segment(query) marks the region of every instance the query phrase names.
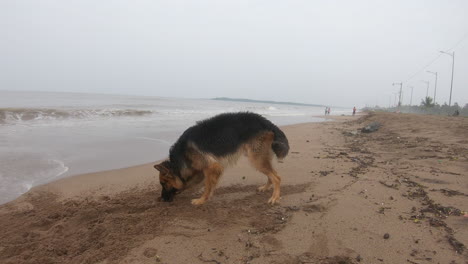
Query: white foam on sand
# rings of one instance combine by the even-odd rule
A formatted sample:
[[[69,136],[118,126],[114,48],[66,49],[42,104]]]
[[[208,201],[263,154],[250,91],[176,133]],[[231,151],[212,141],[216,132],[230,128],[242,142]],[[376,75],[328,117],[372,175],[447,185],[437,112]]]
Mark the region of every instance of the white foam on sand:
[[[3,160],[0,175],[0,204],[12,200],[28,191],[35,186],[49,182],[59,178],[62,175],[67,172],[69,168],[65,164],[64,162],[58,159],[43,159],[40,154],[29,154],[23,155],[19,153],[10,153],[9,157],[3,157]]]
[[[49,174],[54,176],[52,176],[45,180],[48,181],[49,181],[59,177],[65,173],[69,170],[69,167],[65,166],[65,164],[63,161],[56,159],[49,159],[48,161],[53,167],[54,168]]]

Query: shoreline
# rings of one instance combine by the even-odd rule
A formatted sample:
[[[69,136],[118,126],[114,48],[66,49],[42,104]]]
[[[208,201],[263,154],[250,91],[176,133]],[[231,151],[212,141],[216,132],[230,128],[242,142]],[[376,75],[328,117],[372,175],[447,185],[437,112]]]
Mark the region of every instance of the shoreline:
[[[139,188],[151,181],[158,182],[157,178],[158,174],[153,165],[165,159],[160,159],[153,162],[140,164],[121,168],[117,168],[93,172],[70,175],[63,178],[59,178],[46,183],[34,186],[29,190],[11,201],[1,204],[0,206],[13,202],[30,192],[53,192],[58,194],[63,199],[68,199],[82,195],[95,193],[98,188],[100,192],[110,193],[122,192],[132,188]],[[280,126],[281,129],[308,124],[316,124],[326,122],[332,122],[338,120],[344,120],[352,116],[311,116],[315,118],[322,118],[324,121],[316,122],[305,122]],[[141,177],[137,180],[145,182],[134,186],[133,185],[135,179],[128,176],[127,172],[138,173]],[[112,182],[112,187],[103,187],[107,182]]]
[[[377,113],[369,115],[341,118],[335,121],[281,126],[289,138],[291,149],[285,160],[274,164],[282,179],[282,198],[279,206],[268,206],[267,201],[271,193],[256,193],[255,188],[265,182],[265,177],[253,170],[244,159],[223,175],[212,199],[202,206],[192,206],[189,201],[200,194],[196,189],[182,193],[171,203],[156,202],[160,190],[156,172],[150,163],[128,168],[74,176],[36,187],[16,200],[0,206],[0,223],[6,230],[0,237],[0,262],[5,263],[229,263],[347,263],[465,263],[468,259],[468,218],[462,216],[468,209],[468,174],[468,142],[464,137],[468,129],[468,121],[456,118],[387,113]],[[360,133],[359,129],[372,122],[382,123],[381,129],[372,133]]]
[[[92,170],[88,172],[81,173],[67,174],[70,169],[69,167],[64,167],[67,169],[63,172],[56,176],[51,176],[50,178],[51,180],[46,179],[42,179],[39,181],[44,182],[37,185],[34,185],[25,192],[15,198],[5,202],[1,202],[0,205],[3,205],[12,202],[17,199],[26,194],[33,189],[39,187],[46,185],[52,184],[55,182],[59,182],[63,181],[67,182],[66,179],[75,177],[79,177],[89,175],[105,175],[116,171],[134,168],[137,168],[143,166],[148,166],[151,164],[164,160],[164,158],[154,160],[153,162],[143,162],[145,163],[131,162],[135,165],[105,169],[106,170]],[[348,117],[350,116],[311,116],[309,117],[314,118],[314,122],[306,121],[298,123],[284,125],[280,125],[281,128],[291,126],[312,123],[331,122],[329,121],[337,120]],[[322,121],[315,121],[315,119],[322,119]],[[179,132],[175,132],[173,133],[181,134],[183,131]],[[166,154],[168,155],[168,149]],[[88,176],[84,178],[89,178]]]
[[[89,142],[81,142],[84,147],[70,146],[60,146],[60,150],[52,148],[52,152],[63,152],[63,148],[67,154],[58,155],[42,152],[35,153],[32,157],[28,156],[25,159],[24,155],[29,155],[29,151],[24,153],[19,152],[12,157],[7,157],[11,162],[5,164],[7,171],[5,178],[5,187],[0,189],[2,196],[0,200],[0,205],[13,201],[33,188],[39,186],[71,177],[75,177],[81,175],[121,169],[137,166],[152,162],[148,157],[154,157],[155,161],[163,159],[167,156],[171,143],[177,139],[186,127],[181,125],[179,130],[174,128],[175,130],[159,132],[151,137],[144,137],[140,136],[120,138],[114,137],[110,140],[103,138],[96,143],[97,137],[92,137],[91,146]],[[300,123],[293,124],[299,124],[311,122],[325,122],[325,118],[319,117],[308,116],[299,119],[295,118],[292,120]],[[291,121],[286,120],[282,117],[278,117],[276,121],[281,121],[288,126]],[[22,157],[27,164],[33,164],[27,166],[16,164]],[[76,149],[79,153],[71,155],[69,149]],[[108,146],[113,148],[113,152],[107,152]],[[129,148],[134,155],[127,154]],[[93,158],[93,155],[99,156],[99,160]],[[58,163],[66,169],[64,172]]]

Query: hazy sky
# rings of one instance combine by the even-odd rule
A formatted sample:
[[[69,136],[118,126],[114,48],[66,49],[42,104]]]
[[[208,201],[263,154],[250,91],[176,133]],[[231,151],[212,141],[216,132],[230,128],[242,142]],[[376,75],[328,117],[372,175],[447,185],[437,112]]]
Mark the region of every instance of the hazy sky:
[[[468,103],[468,0],[440,0],[370,1],[352,0],[335,1],[253,0],[212,1],[194,0],[181,1],[173,0],[162,1],[72,0],[0,0],[0,90],[40,90],[131,94],[196,98],[229,97],[300,102],[342,106],[387,105],[394,102],[394,94],[399,89],[393,82],[404,82],[404,103],[410,100],[410,86],[414,86],[413,103],[419,102],[426,93],[426,84],[420,80],[430,80],[430,96],[434,91],[434,76],[425,72],[429,70],[439,72],[436,102],[448,102],[452,57],[438,53],[455,47],[455,73],[452,101],[463,105]]]

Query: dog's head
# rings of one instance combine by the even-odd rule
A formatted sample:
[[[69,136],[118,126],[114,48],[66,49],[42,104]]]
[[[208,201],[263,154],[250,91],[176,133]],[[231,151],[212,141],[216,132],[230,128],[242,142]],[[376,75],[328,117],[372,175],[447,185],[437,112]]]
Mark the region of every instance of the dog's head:
[[[171,202],[176,194],[180,192],[183,188],[183,183],[179,177],[174,173],[171,166],[170,161],[165,161],[161,163],[153,166],[159,171],[159,178],[162,189],[161,196],[161,200],[167,202]]]

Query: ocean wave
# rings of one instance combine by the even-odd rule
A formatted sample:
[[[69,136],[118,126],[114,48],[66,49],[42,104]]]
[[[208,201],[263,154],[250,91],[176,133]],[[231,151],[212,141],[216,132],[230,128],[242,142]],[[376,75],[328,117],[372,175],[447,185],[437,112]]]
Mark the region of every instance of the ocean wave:
[[[152,111],[146,110],[124,109],[60,109],[38,108],[0,108],[0,124],[4,124],[22,122],[41,120],[54,120],[77,119],[86,119],[112,117],[123,117],[140,116],[152,114]]]

